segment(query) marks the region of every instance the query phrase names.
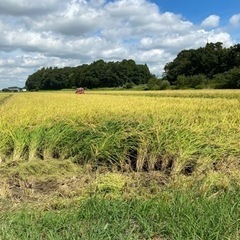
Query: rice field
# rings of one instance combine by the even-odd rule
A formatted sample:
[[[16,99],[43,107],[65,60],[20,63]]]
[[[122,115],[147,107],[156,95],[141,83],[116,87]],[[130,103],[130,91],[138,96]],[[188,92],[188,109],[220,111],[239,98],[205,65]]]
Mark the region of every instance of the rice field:
[[[71,239],[67,230],[63,230],[61,238],[53,223],[56,217],[56,224],[64,224],[63,216],[74,219],[71,226],[77,231],[78,220],[86,225],[81,227],[82,234],[76,232],[75,240],[81,235],[88,239],[239,239],[240,202],[236,200],[239,194],[240,174],[240,91],[234,90],[173,90],[169,91],[88,91],[84,94],[78,95],[71,91],[0,94],[0,173],[2,177],[0,181],[0,200],[4,214],[0,216],[7,225],[2,225],[2,239],[37,239],[43,226],[49,221],[48,235],[41,239]],[[30,204],[29,208],[37,208],[42,210],[34,215],[22,212],[8,216],[8,209],[12,209],[6,201],[13,205],[18,209],[22,209],[22,202]],[[14,227],[9,234],[8,222],[12,222],[24,216],[25,222],[15,223],[18,228],[27,229],[31,225],[33,235],[25,232],[20,236]],[[92,210],[88,201],[104,212],[98,223],[89,215]],[[123,225],[122,230],[106,216],[109,206],[113,207],[112,213]],[[150,224],[154,210],[160,206],[164,209],[164,213],[159,212],[154,215],[158,221],[162,221],[163,225]],[[223,219],[218,221],[219,215],[207,206],[215,206],[222,207]],[[88,229],[86,224],[93,221],[103,231],[98,233],[93,229]],[[126,234],[135,218],[135,213],[139,218],[136,224],[137,230]],[[65,209],[71,210],[80,204],[81,211],[75,211],[72,215],[66,214]],[[39,223],[39,216],[47,209],[51,212],[43,217],[43,222]],[[212,215],[213,221],[204,226],[204,219]],[[82,206],[89,206],[89,212],[82,215],[84,211]],[[114,231],[118,231],[122,238],[113,237]],[[117,210],[118,203],[123,206],[123,213]],[[141,215],[138,206],[142,207],[143,215]],[[134,215],[125,215],[132,210]],[[62,214],[56,215],[55,208]],[[202,221],[201,230],[197,225]],[[205,209],[206,215],[202,212],[201,208]],[[226,232],[226,225],[231,229]],[[128,203],[133,207],[129,210]],[[235,201],[229,201],[230,196]],[[184,204],[190,206],[185,209]],[[190,224],[188,217],[192,219]],[[138,198],[138,203],[134,202]]]
[[[83,95],[76,95],[71,92],[47,93],[34,93],[14,94],[3,103],[0,108],[0,156],[5,159],[17,161],[29,161],[33,159],[46,159],[50,158],[65,159],[71,158],[80,163],[105,164],[112,163],[122,165],[129,164],[137,170],[162,168],[171,161],[171,172],[180,173],[189,165],[196,169],[208,161],[214,164],[231,161],[238,161],[240,154],[240,95],[238,91],[217,91],[214,96],[214,91],[196,91],[196,97],[193,97],[194,92],[189,91],[167,91],[162,93],[128,92],[121,93],[89,92]],[[208,97],[200,98],[201,94]]]

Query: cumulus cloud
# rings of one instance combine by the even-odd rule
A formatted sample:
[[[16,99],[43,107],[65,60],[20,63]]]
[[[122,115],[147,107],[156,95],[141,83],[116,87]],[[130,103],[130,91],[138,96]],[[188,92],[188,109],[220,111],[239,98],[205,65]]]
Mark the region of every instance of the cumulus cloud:
[[[74,66],[100,59],[108,61],[118,61],[131,58],[138,63],[147,63],[153,74],[161,75],[164,65],[175,58],[178,52],[186,48],[197,48],[204,45],[210,41],[222,41],[226,47],[232,45],[233,41],[228,33],[220,29],[207,30],[206,26],[213,28],[219,25],[220,17],[212,15],[203,21],[202,26],[198,26],[189,21],[185,20],[179,15],[169,12],[160,12],[159,7],[148,0],[117,0],[113,1],[99,0],[42,0],[38,2],[30,0],[1,0],[0,5],[0,54],[0,88],[11,85],[24,84],[28,76],[41,67],[52,66]]]
[[[216,15],[211,15],[209,16],[202,21],[201,26],[211,28],[218,27],[220,22],[220,17]]]
[[[24,15],[28,15],[32,16],[37,14],[45,14],[54,10],[59,2],[59,0],[43,0],[39,1],[23,0],[17,0],[19,1],[13,0],[1,0],[0,3],[0,13],[6,15],[11,15],[15,16]]]
[[[234,26],[239,26],[240,24],[240,14],[236,14],[232,16],[229,20],[230,24]]]

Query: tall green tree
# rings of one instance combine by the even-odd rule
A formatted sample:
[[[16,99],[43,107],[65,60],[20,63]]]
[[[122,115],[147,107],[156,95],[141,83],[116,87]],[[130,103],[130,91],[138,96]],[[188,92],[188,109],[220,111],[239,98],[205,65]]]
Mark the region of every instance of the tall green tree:
[[[146,64],[144,65],[136,64],[134,60],[127,60],[125,59],[120,62],[105,62],[102,60],[95,61],[90,64],[86,64],[75,67],[56,68],[44,68],[36,72],[29,76],[26,82],[26,86],[28,90],[50,90],[67,88],[80,87],[90,88],[107,87],[120,87],[125,85],[128,83],[132,83],[136,85],[147,82],[152,76]]]
[[[235,45],[229,48],[224,48],[221,42],[215,43],[207,43],[205,47],[203,47],[196,49],[182,50],[173,61],[166,64],[164,68],[164,78],[168,80],[172,84],[183,87],[201,87],[207,84],[206,82],[213,86],[212,81],[219,82],[223,76],[219,75],[229,71],[234,68],[240,68],[240,44]],[[232,84],[223,84],[223,86],[233,88],[233,84],[237,88],[236,81]],[[201,76],[201,79],[199,81],[196,76]],[[218,79],[216,81],[216,74]],[[233,71],[236,72],[236,69]],[[201,84],[198,83],[201,82]]]

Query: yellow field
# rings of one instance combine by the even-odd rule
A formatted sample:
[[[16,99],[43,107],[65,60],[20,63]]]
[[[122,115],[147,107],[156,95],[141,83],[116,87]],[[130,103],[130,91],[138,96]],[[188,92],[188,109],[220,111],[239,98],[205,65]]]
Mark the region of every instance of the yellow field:
[[[220,178],[223,171],[226,175],[230,168],[234,181],[238,182],[238,171],[240,156],[240,91],[228,90],[217,91],[213,90],[186,91],[141,92],[137,91],[88,91],[82,95],[76,95],[72,91],[24,93],[13,94],[0,105],[0,156],[6,161],[28,161],[40,159],[70,159],[79,164],[89,163],[95,165],[112,165],[116,164],[122,168],[130,168],[138,171],[157,170],[169,175],[187,176],[195,174],[201,174],[207,171],[222,172],[215,178]],[[0,98],[6,96],[1,94]]]
[[[82,95],[77,95],[72,91],[0,94],[0,220],[1,224],[0,239],[39,239],[39,236],[45,239],[118,239],[188,239],[239,239],[240,147],[240,91],[220,90],[207,90],[187,91],[89,91]]]
[[[210,119],[219,124],[227,121],[225,127],[229,128],[228,122],[236,121],[237,125],[239,122],[240,91],[236,90],[214,90],[184,91],[180,91],[143,92],[137,91],[102,91],[88,92],[83,95],[76,95],[72,92],[38,93],[33,93],[13,94],[12,98],[0,108],[1,114],[1,123],[11,123],[11,125],[32,125],[41,123],[44,121],[57,119],[70,121],[81,120],[90,120],[93,118],[100,120],[108,117],[131,118],[142,119],[148,117],[156,119],[168,119],[185,120],[190,123],[200,121],[199,116],[202,120],[202,123],[211,125]],[[0,93],[0,99],[6,96]]]

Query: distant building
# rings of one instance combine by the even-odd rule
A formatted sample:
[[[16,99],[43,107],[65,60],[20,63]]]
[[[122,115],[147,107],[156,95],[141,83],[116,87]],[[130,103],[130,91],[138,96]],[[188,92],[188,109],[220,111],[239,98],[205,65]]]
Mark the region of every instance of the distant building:
[[[3,87],[2,92],[19,92],[26,91],[26,88],[22,88],[16,87],[15,86],[13,87],[4,88]]]
[[[8,90],[11,92],[20,92],[20,88],[16,87],[8,87]]]

